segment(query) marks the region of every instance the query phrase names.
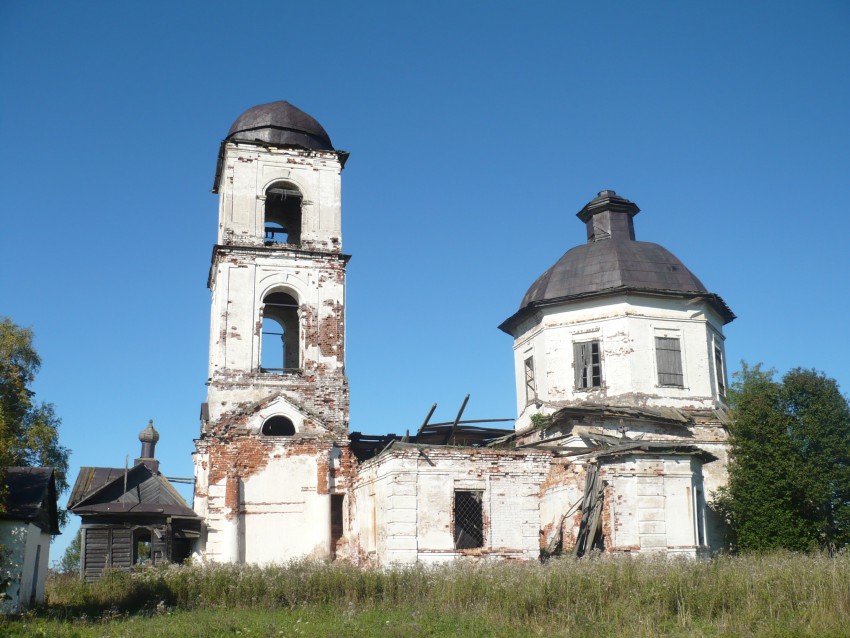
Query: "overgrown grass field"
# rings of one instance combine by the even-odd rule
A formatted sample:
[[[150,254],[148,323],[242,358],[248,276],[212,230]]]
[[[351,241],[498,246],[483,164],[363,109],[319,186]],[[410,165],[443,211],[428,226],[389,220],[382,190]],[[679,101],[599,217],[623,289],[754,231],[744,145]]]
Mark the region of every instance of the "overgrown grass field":
[[[0,621],[0,636],[94,637],[299,636],[633,636],[850,635],[850,554],[835,557],[772,553],[764,556],[722,557],[707,561],[599,557],[580,560],[554,560],[544,565],[508,563],[474,564],[459,563],[439,568],[408,568],[382,571],[304,562],[268,567],[215,565],[172,566],[127,574],[115,572],[96,583],[86,584],[69,575],[50,578],[45,608],[12,621]]]

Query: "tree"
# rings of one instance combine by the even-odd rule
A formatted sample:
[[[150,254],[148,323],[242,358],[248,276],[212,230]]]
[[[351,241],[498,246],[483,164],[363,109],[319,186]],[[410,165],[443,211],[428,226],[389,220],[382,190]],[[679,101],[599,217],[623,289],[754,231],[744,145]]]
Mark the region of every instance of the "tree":
[[[82,529],[78,529],[76,534],[63,555],[58,564],[58,571],[65,574],[78,574],[80,570],[81,550],[81,537]]]
[[[846,397],[842,395],[836,381],[817,371],[797,368],[783,376],[783,407],[792,420],[789,435],[800,457],[802,470],[800,481],[805,495],[801,515],[809,521],[818,543],[823,548],[832,551],[850,544],[850,406]]]
[[[33,345],[33,334],[30,329],[19,327],[8,318],[0,318],[0,469],[11,466],[45,466],[54,468],[57,490],[59,494],[68,488],[67,478],[69,450],[59,444],[58,431],[61,421],[56,415],[52,404],[35,402],[34,393],[30,388],[41,365],[41,361]],[[60,509],[60,522],[64,525],[68,513]],[[6,507],[4,495],[0,493],[0,508]]]
[[[729,484],[717,494],[716,504],[731,526],[738,550],[749,551],[783,548],[795,551],[806,551],[818,548],[832,550],[850,544],[850,407],[834,380],[815,370],[793,369],[776,382],[774,370],[764,371],[760,365],[743,365],[730,389],[729,402],[731,406]]]

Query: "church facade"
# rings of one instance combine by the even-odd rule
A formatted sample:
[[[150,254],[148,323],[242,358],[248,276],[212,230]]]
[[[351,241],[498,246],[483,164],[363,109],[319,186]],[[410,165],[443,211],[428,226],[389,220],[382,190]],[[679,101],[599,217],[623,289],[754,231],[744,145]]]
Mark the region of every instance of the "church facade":
[[[720,297],[710,292],[679,260],[659,245],[635,240],[636,205],[612,191],[603,191],[577,213],[586,228],[586,242],[570,250],[531,286],[516,312],[499,327],[514,338],[518,420],[510,431],[463,421],[424,425],[413,435],[366,435],[349,431],[349,397],[345,366],[345,273],[349,257],[342,252],[340,179],[348,154],[335,148],[318,121],[285,101],[250,108],[236,120],[220,148],[213,191],[219,195],[219,222],[208,282],[212,297],[208,391],[195,452],[195,511],[204,523],[195,553],[213,561],[267,563],[307,557],[380,565],[441,562],[461,557],[534,559],[558,552],[658,552],[700,555],[723,547],[723,531],[707,504],[709,494],[726,481],[725,356],[723,326],[735,317]]]

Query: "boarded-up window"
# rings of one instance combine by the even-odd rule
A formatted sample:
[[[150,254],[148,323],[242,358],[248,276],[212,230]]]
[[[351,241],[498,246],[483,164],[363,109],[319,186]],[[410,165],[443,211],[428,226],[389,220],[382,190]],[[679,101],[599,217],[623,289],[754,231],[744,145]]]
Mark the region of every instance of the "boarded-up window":
[[[714,347],[715,363],[715,368],[718,391],[720,397],[725,397],[725,375],[723,363],[723,358],[721,350],[716,346]]]
[[[678,338],[656,337],[656,352],[658,375],[658,382],[660,386],[683,387],[683,373],[680,341]]]
[[[575,385],[576,389],[585,389],[598,388],[602,386],[600,343],[598,340],[574,343],[574,353]]]
[[[537,399],[536,383],[535,378],[533,357],[529,357],[525,359],[524,365],[525,377],[526,398],[526,402],[531,403]]]
[[[482,503],[483,491],[466,491],[456,490],[454,505],[454,543],[455,549],[471,549],[483,547],[483,516]]]

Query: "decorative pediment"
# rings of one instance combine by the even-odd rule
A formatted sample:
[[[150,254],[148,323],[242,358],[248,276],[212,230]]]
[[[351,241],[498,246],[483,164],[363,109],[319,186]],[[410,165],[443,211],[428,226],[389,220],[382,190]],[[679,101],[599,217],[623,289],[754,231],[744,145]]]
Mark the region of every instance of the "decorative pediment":
[[[279,417],[286,419],[291,423],[294,430],[293,434],[302,434],[325,435],[334,433],[333,429],[326,424],[321,418],[292,399],[281,393],[260,402],[246,423],[246,428],[250,433],[263,433],[263,427],[272,419]]]

